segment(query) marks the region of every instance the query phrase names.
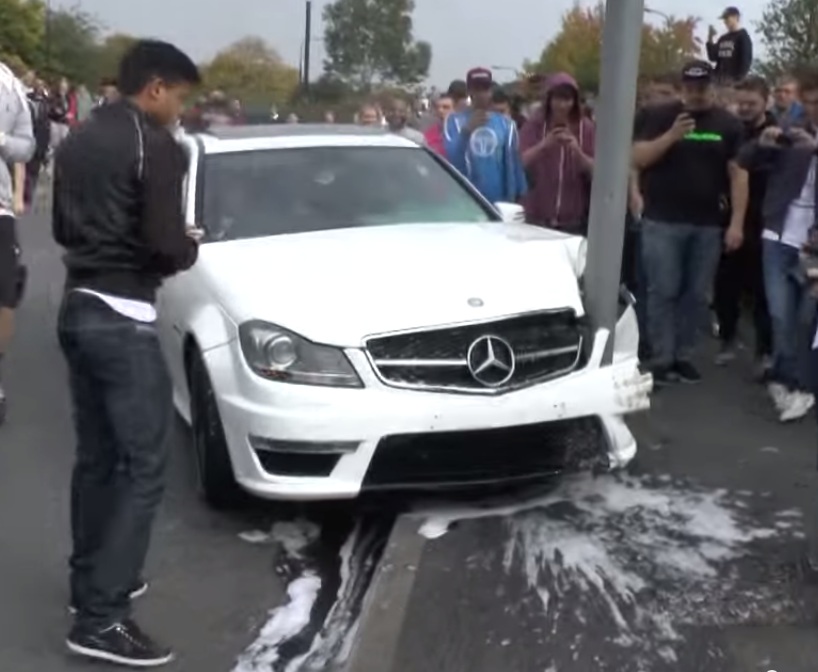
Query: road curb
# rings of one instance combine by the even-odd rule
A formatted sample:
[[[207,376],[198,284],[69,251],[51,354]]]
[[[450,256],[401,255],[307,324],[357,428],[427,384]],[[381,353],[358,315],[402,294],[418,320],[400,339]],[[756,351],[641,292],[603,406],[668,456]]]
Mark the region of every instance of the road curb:
[[[402,516],[397,521],[391,533],[385,550],[363,604],[359,626],[348,661],[342,672],[393,672],[394,663],[415,581],[418,574],[421,557],[427,541],[418,531],[423,520],[409,516]]]

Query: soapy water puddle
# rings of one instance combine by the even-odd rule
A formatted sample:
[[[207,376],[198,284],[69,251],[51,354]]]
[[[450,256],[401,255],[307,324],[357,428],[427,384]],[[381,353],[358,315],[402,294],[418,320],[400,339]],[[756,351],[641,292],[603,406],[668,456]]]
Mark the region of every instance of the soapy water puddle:
[[[537,641],[552,657],[552,672],[569,669],[651,672],[677,670],[687,647],[686,630],[691,627],[797,621],[803,618],[791,572],[782,571],[781,557],[804,537],[800,510],[769,511],[753,493],[709,490],[668,477],[582,476],[561,479],[544,494],[521,493],[494,499],[431,502],[415,506],[413,514],[423,519],[420,533],[432,540],[446,534],[451,527],[467,520],[501,519],[506,539],[505,548],[485,550],[508,576],[521,577],[538,604],[534,618]],[[395,519],[394,513],[350,518],[349,525],[320,525],[307,519],[277,523],[268,531],[250,531],[239,536],[248,543],[270,544],[280,557],[275,569],[288,585],[286,603],[273,611],[254,642],[240,657],[233,672],[327,672],[341,668],[348,658],[365,597]],[[715,650],[708,652],[711,659],[721,654]]]
[[[618,672],[676,670],[694,645],[686,640],[690,628],[804,622],[810,608],[800,600],[794,568],[785,565],[804,536],[800,510],[769,511],[752,493],[705,489],[667,477],[640,478],[624,475],[580,476],[564,480],[549,493],[526,500],[485,502],[480,507],[436,506],[425,512],[421,534],[433,539],[445,534],[452,525],[467,519],[501,517],[508,537],[504,548],[493,552],[506,575],[520,577],[536,600],[525,623],[541,633],[533,642],[550,652],[552,669],[614,670]],[[707,653],[711,659],[722,655],[715,649]]]
[[[271,611],[269,619],[261,629],[256,640],[239,658],[232,672],[328,672],[346,663],[353,642],[364,597],[384,548],[395,517],[386,513],[382,515],[364,515],[354,519],[335,518],[328,524],[321,525],[310,519],[276,522],[269,532],[254,530],[239,535],[247,543],[269,544],[275,548],[278,556],[274,569],[288,586],[286,603]]]

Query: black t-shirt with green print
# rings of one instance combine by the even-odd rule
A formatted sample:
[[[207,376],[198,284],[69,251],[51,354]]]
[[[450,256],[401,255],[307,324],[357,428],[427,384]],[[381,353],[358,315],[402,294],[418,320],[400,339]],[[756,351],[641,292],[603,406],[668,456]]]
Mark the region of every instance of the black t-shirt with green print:
[[[738,118],[723,108],[714,107],[704,111],[689,112],[696,122],[694,130],[668,150],[660,160],[642,172],[645,207],[643,217],[661,222],[694,224],[708,226],[722,226],[725,222],[730,187],[728,164],[735,159],[742,144],[744,131]],[[658,138],[670,129],[679,115],[685,111],[683,103],[675,102],[670,104],[648,107],[641,111],[635,130],[635,141],[646,141]]]

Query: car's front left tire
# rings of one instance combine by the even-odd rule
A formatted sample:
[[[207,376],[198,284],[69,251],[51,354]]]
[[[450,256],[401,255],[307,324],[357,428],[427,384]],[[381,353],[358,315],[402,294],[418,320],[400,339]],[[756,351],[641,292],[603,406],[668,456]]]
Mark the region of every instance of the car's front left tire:
[[[193,352],[188,361],[188,374],[191,404],[191,422],[194,450],[197,467],[199,488],[204,499],[213,509],[222,510],[235,508],[247,500],[247,496],[237,483],[230,458],[228,446],[213,387],[204,362],[199,352]]]

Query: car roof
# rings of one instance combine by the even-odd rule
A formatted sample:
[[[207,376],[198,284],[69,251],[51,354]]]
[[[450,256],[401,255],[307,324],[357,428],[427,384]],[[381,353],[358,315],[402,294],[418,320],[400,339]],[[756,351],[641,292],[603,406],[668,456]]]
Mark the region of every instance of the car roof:
[[[299,148],[337,146],[357,146],[419,148],[417,143],[379,127],[368,127],[350,124],[267,124],[263,125],[235,125],[213,126],[203,132],[194,134],[200,141],[206,154],[281,148]]]

